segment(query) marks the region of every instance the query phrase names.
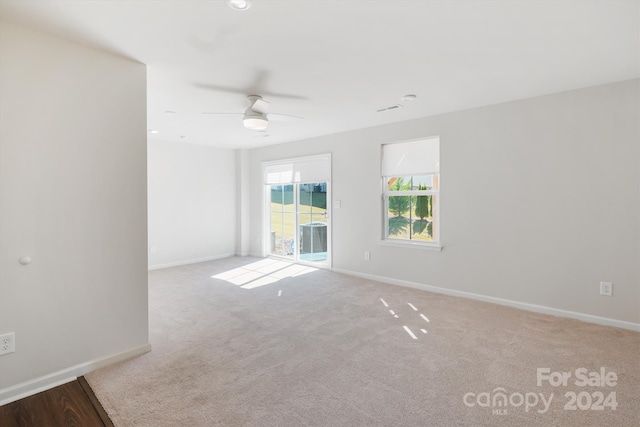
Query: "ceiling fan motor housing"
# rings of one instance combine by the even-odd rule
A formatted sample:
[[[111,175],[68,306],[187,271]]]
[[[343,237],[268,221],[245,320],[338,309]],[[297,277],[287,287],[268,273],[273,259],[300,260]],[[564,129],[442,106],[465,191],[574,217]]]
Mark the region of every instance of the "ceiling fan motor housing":
[[[247,97],[251,105],[246,110],[244,114],[243,121],[245,128],[253,130],[263,130],[267,128],[268,124],[267,114],[269,103],[263,100],[261,96],[251,95]]]

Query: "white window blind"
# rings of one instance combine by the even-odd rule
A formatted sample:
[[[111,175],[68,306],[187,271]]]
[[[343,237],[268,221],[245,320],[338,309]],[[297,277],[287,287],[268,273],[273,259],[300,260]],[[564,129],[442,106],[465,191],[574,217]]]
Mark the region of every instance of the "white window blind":
[[[323,154],[315,156],[297,158],[265,163],[263,165],[263,183],[269,185],[296,183],[324,182],[330,181],[331,171],[331,154]]]
[[[439,137],[433,137],[427,139],[405,142],[388,144],[382,145],[382,176],[388,177],[418,175],[439,174]]]

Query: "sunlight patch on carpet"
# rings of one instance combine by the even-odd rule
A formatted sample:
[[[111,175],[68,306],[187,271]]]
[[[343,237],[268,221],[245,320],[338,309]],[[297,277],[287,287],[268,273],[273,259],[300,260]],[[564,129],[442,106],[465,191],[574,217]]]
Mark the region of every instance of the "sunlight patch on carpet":
[[[252,289],[275,283],[283,279],[291,277],[297,277],[319,270],[315,268],[272,259],[265,259],[212,276],[210,276],[214,279],[222,280],[240,287],[244,289]],[[278,295],[281,296],[281,290]]]
[[[403,325],[404,330],[415,340],[417,340],[417,336],[412,332],[409,327],[405,325],[404,327]]]
[[[399,314],[393,309],[390,306],[385,299],[380,297],[379,300],[393,317],[394,319],[399,319]],[[404,325],[403,328],[412,339],[418,339],[417,337],[407,325]],[[419,311],[417,307],[413,304],[407,301],[407,305],[415,312]],[[429,323],[431,321],[424,314],[420,313],[416,313],[425,321]],[[417,327],[423,334],[427,334],[427,330],[423,328]],[[403,314],[403,319],[407,319],[404,313]],[[399,310],[402,311],[402,309]]]

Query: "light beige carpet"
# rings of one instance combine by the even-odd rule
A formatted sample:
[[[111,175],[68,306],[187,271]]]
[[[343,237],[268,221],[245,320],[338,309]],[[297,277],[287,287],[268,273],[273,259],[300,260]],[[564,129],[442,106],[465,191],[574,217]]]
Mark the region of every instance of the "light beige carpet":
[[[543,315],[470,300],[388,285],[320,270],[310,271],[253,258],[228,259],[149,272],[150,332],[152,352],[85,376],[116,426],[482,426],[640,426],[640,333]],[[561,377],[561,372],[571,373],[566,385],[537,384],[538,368],[548,368],[552,381]],[[578,386],[583,367],[587,373],[605,370],[606,384]],[[592,374],[594,383],[602,381]]]

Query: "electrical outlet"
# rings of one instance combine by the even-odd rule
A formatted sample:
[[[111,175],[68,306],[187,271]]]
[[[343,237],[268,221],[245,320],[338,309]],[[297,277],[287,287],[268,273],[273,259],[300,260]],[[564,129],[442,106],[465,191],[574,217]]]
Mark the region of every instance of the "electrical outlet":
[[[15,333],[11,332],[6,334],[0,335],[0,355],[4,355],[10,353],[15,352]]]
[[[613,283],[609,282],[600,282],[600,295],[608,296],[612,296],[613,287]]]
[[[364,260],[369,261],[370,259],[370,253],[369,251],[365,251],[364,254]]]

